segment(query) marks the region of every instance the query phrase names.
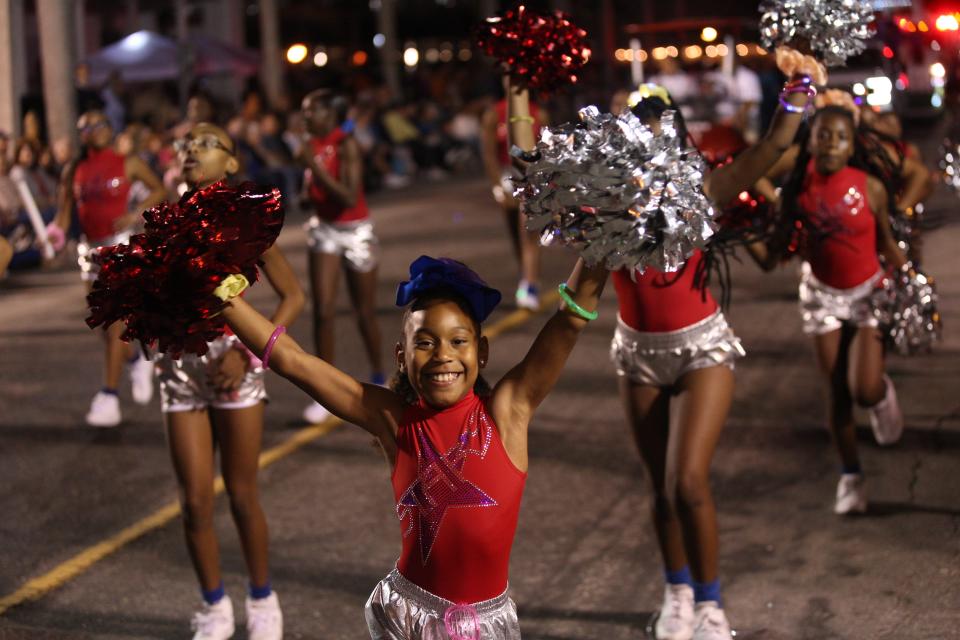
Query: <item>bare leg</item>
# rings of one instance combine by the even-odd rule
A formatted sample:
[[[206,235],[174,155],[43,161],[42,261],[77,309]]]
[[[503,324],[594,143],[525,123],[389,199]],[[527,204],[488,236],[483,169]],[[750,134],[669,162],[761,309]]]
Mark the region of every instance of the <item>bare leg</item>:
[[[314,339],[316,354],[329,363],[334,363],[335,345],[334,323],[336,312],[337,289],[339,282],[341,257],[337,255],[310,252],[309,256],[313,302]]]
[[[345,271],[349,294],[357,315],[358,325],[366,350],[372,374],[383,376],[381,333],[376,314],[376,302],[377,268],[365,273],[357,272],[347,268]]]
[[[884,399],[886,389],[883,378],[884,370],[884,354],[882,338],[878,330],[867,327],[863,327],[856,330],[849,347],[849,361],[848,384],[855,402],[864,407],[872,407]]]
[[[684,545],[694,580],[707,584],[718,577],[718,532],[716,510],[709,483],[709,470],[714,453],[732,403],[734,384],[734,372],[727,366],[714,366],[692,371],[682,376],[677,384],[675,420],[672,425],[668,457],[668,476],[675,479],[675,505],[682,525]]]
[[[218,441],[221,447],[221,465],[225,485],[230,501],[231,512],[238,531],[247,566],[251,584],[258,587],[265,586],[269,579],[268,554],[268,526],[260,503],[257,482],[258,461],[262,443],[264,406],[262,402],[252,407],[241,409],[213,409],[212,414]]]
[[[620,395],[653,492],[651,507],[654,526],[664,564],[668,570],[678,571],[688,564],[680,524],[667,491],[667,456],[669,433],[669,393],[657,387],[636,384],[621,376],[619,380]]]
[[[209,591],[217,588],[221,582],[218,544],[213,525],[214,495],[213,491],[214,475],[214,439],[207,411],[184,411],[164,414],[171,457],[177,479],[187,546],[194,568],[202,589]]]
[[[829,397],[829,421],[835,444],[843,465],[848,468],[855,468],[859,467],[855,428],[853,416],[853,401],[848,383],[848,350],[853,337],[853,331],[846,326],[840,329],[826,334],[815,336],[815,347],[820,368],[826,379]]]

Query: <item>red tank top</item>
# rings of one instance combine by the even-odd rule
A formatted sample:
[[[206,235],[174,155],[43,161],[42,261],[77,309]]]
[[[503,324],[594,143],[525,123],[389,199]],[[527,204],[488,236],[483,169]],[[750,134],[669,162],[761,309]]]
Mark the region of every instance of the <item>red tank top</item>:
[[[127,178],[125,168],[125,157],[110,148],[88,150],[86,157],[80,161],[74,173],[72,186],[82,232],[92,243],[117,233],[113,223],[127,213],[130,184]]]
[[[497,152],[502,167],[511,165],[509,153],[508,138],[507,107],[507,101],[503,99],[496,104],[497,116]],[[531,102],[529,105],[530,116],[534,119],[533,125],[534,139],[538,139],[542,125],[540,117],[540,109],[538,105]]]
[[[458,604],[469,604],[493,598],[504,592],[507,586],[509,561],[526,475],[515,467],[502,444],[497,428],[483,401],[471,391],[465,398],[449,408],[437,410],[422,403],[407,409],[399,426],[397,437],[398,451],[392,479],[403,539],[402,551],[396,566],[402,575],[427,591]]]
[[[329,193],[318,181],[314,180],[311,171],[307,168],[304,179],[309,186],[308,192],[316,214],[321,220],[332,223],[354,222],[367,219],[369,214],[362,185],[359,189],[358,197],[354,206],[348,207],[335,196]],[[315,161],[326,169],[335,180],[341,180],[341,144],[348,134],[338,127],[324,137],[311,137],[309,143],[313,151]]]
[[[849,289],[863,283],[876,274],[880,267],[877,252],[876,221],[867,196],[868,175],[862,171],[848,166],[831,175],[821,175],[816,170],[812,159],[808,166],[803,190],[798,199],[798,205],[809,217],[813,225],[828,230],[828,235],[815,238],[807,244],[805,253],[815,277],[826,285],[838,289]]]
[[[643,274],[635,273],[635,281],[631,271],[622,269],[612,274],[619,306],[619,315],[623,322],[636,331],[647,332],[666,332],[678,330],[705,319],[716,311],[718,306],[709,289],[697,288],[695,276],[704,259],[703,251],[697,250],[677,272],[667,273],[648,268]]]

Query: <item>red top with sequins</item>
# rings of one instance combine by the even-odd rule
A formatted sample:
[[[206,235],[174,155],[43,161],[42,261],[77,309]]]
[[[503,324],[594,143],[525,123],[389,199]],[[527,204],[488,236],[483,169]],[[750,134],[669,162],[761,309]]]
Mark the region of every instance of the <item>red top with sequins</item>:
[[[509,560],[526,476],[510,460],[484,401],[471,391],[463,400],[443,410],[438,410],[421,403],[406,410],[397,432],[398,451],[392,479],[403,540],[397,568],[404,577],[431,593],[458,604],[470,604],[496,597],[507,589]]]
[[[117,233],[113,224],[127,213],[130,184],[125,172],[125,157],[110,148],[103,149],[90,149],[84,159],[79,162],[74,174],[72,186],[81,230],[90,242],[95,242]]]
[[[701,267],[704,257],[702,251],[697,250],[677,272],[666,273],[653,269],[647,269],[641,274],[622,269],[612,274],[619,305],[619,315],[623,322],[634,330],[644,332],[666,332],[678,330],[707,318],[717,310],[718,305],[708,288],[698,288],[695,275]]]
[[[496,104],[497,116],[497,153],[501,166],[510,166],[511,162],[509,154],[508,137],[507,106],[507,102],[504,98]],[[533,120],[532,126],[535,139],[539,137],[542,124],[540,116],[540,109],[537,104],[531,102],[529,105],[529,112]]]
[[[353,222],[368,219],[369,213],[362,186],[360,187],[356,203],[352,206],[347,206],[335,196],[327,191],[312,175],[311,170],[307,168],[304,179],[308,187],[308,193],[316,214],[321,220],[331,223]],[[338,127],[326,136],[320,137],[311,137],[309,141],[317,164],[323,166],[335,180],[341,180],[341,144],[348,134]]]
[[[813,160],[808,165],[803,191],[798,198],[798,206],[807,213],[813,225],[829,230],[827,236],[808,244],[805,253],[815,277],[828,286],[838,289],[848,289],[864,283],[876,274],[880,268],[877,251],[876,220],[867,197],[868,173],[848,166],[830,175],[822,175],[816,171]]]

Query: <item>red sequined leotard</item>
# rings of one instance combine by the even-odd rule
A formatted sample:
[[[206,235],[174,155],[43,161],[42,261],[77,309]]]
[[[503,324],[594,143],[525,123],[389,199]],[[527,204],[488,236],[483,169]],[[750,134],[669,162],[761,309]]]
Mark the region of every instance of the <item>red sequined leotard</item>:
[[[473,603],[493,598],[504,592],[507,586],[509,557],[516,530],[520,504],[526,477],[510,460],[484,401],[471,391],[462,401],[441,411],[421,403],[407,409],[399,426],[397,436],[398,451],[392,479],[403,540],[397,567],[403,576],[427,591],[458,604]]]
[[[346,206],[335,196],[329,193],[312,175],[311,171],[307,168],[304,179],[308,186],[308,193],[316,215],[322,220],[329,223],[357,222],[369,218],[369,212],[362,187],[360,188],[357,200],[353,206]],[[308,142],[318,165],[323,166],[336,181],[341,179],[342,164],[340,149],[342,142],[349,135],[338,127],[324,137],[312,137]]]
[[[81,229],[89,241],[95,242],[118,233],[113,224],[127,213],[130,184],[125,172],[125,157],[110,148],[103,149],[90,149],[84,159],[77,165],[73,178],[72,186]]]

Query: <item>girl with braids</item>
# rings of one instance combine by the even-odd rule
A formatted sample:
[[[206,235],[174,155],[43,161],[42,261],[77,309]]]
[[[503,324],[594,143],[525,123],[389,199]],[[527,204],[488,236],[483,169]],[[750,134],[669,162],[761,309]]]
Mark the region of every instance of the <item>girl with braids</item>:
[[[707,287],[705,273],[710,249],[705,252],[698,250],[676,274],[647,269],[643,274],[621,270],[612,274],[619,304],[618,326],[612,342],[611,355],[617,370],[622,401],[653,490],[652,517],[665,568],[666,584],[663,603],[654,630],[659,640],[728,640],[732,634],[721,601],[718,573],[718,534],[716,512],[709,484],[709,468],[733,398],[735,360],[746,354]],[[805,106],[815,92],[808,74],[792,78],[781,96],[781,107],[764,138],[706,176],[703,191],[715,202],[728,203],[762,176],[791,144],[800,125]],[[633,113],[657,131],[662,112],[674,109],[672,98],[662,87],[644,85]],[[805,58],[805,65],[823,81],[823,69],[811,58]],[[675,124],[685,138],[682,116],[677,110]]]
[[[410,265],[410,279],[398,286],[397,305],[404,308],[400,339],[395,348],[396,375],[392,389],[362,383],[319,358],[306,353],[278,327],[239,297],[232,297],[222,315],[236,335],[278,373],[292,381],[337,416],[368,431],[380,442],[389,464],[402,536],[402,550],[395,568],[375,588],[366,605],[366,621],[373,640],[412,640],[449,637],[446,628],[456,616],[468,626],[462,636],[496,640],[518,640],[520,636],[515,604],[507,595],[508,566],[528,464],[527,430],[534,411],[553,387],[583,328],[594,318],[607,271],[578,264],[560,290],[565,302],[542,329],[526,356],[489,391],[480,376],[490,354],[480,326],[502,297],[462,263],[422,256]]]
[[[899,184],[899,169],[877,139],[857,127],[855,112],[844,106],[828,105],[816,111],[810,127],[801,134],[781,196],[781,219],[771,240],[751,245],[751,253],[764,269],[772,269],[790,250],[796,250],[810,265],[803,270],[799,293],[804,333],[813,336],[816,354],[829,391],[829,423],[842,465],[834,509],[837,514],[863,513],[867,509],[864,483],[857,448],[853,410],[853,402],[870,409],[870,422],[878,444],[892,444],[901,437],[903,421],[892,382],[884,373],[884,345],[868,299],[882,276],[881,255],[887,268],[898,270],[907,262],[891,231],[890,218]],[[799,239],[793,230],[804,229]]]

